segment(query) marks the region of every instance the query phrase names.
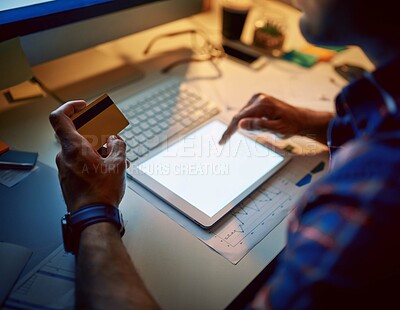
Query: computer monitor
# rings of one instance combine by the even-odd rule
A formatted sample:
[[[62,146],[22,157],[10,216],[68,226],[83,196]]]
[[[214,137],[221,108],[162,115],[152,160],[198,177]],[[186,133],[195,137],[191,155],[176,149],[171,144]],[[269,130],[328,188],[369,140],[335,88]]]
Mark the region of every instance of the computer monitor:
[[[200,12],[202,8],[202,0],[168,0],[164,1],[154,0],[17,0],[13,1],[0,1],[0,42],[16,37],[20,37],[22,47],[29,61],[32,66],[39,64],[119,38],[137,32]]]
[[[90,99],[126,84],[130,84],[143,78],[144,73],[130,61],[122,63],[120,58],[107,55],[90,48],[103,43],[198,13],[202,10],[203,0],[20,0],[0,1],[0,48],[10,42],[14,42],[13,38],[19,37],[23,52],[19,46],[16,50],[7,51],[7,55],[26,55],[27,61],[18,61],[18,66],[25,70],[14,70],[16,66],[3,57],[6,53],[2,52],[3,64],[1,68],[6,67],[3,72],[7,71],[0,80],[0,88],[7,88],[23,81],[26,74],[21,74],[22,71],[29,73],[31,67],[38,65],[41,69],[34,71],[36,82],[48,93],[61,102],[77,98]],[[69,58],[62,57],[84,50],[84,53],[78,53],[82,58]],[[50,68],[45,64],[53,64],[55,60],[61,58],[69,63],[57,61],[58,65]],[[71,72],[67,68],[80,68]]]

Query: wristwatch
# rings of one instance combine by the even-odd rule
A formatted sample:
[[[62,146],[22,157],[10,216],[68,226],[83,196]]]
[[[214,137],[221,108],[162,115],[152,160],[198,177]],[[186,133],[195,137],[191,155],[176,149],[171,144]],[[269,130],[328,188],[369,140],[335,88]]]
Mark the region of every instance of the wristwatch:
[[[108,222],[114,224],[119,230],[122,237],[125,231],[122,214],[119,209],[109,205],[99,204],[92,204],[81,208],[74,212],[65,214],[61,220],[62,226],[62,231],[65,251],[76,255],[78,251],[81,232],[88,226],[101,222]]]

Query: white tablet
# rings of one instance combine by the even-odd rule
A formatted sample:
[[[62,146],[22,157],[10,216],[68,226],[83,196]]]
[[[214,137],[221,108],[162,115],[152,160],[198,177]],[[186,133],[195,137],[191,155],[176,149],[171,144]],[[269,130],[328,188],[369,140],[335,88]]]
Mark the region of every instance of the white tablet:
[[[187,134],[173,143],[164,145],[162,149],[151,156],[136,163],[130,168],[129,173],[131,177],[167,203],[204,228],[209,228],[235,207],[241,201],[288,162],[290,158],[283,153],[265,146],[240,133],[236,132],[225,145],[221,146],[217,143],[228,126],[219,120],[213,120]]]

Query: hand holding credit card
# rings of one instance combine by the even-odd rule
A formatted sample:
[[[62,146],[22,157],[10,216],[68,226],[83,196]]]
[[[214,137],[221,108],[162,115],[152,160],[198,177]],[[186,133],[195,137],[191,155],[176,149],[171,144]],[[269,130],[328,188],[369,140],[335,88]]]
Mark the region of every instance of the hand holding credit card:
[[[116,135],[129,124],[129,122],[108,95],[104,94],[93,102],[91,103],[85,108],[72,116],[71,118],[78,132],[87,139],[92,146],[98,151],[106,142],[108,137],[112,135]]]

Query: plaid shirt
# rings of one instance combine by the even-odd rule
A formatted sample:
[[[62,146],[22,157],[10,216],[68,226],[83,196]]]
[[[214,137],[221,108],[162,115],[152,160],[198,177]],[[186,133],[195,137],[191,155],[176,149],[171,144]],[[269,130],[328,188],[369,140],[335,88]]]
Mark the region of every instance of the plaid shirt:
[[[309,189],[299,203],[290,222],[286,248],[271,279],[258,294],[249,308],[296,309],[363,309],[367,308],[386,309],[400,308],[400,299],[397,295],[400,291],[400,58],[381,67],[373,73],[347,86],[336,99],[337,114],[330,124],[328,139],[331,152],[331,163],[328,175]]]

